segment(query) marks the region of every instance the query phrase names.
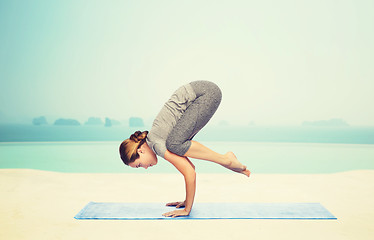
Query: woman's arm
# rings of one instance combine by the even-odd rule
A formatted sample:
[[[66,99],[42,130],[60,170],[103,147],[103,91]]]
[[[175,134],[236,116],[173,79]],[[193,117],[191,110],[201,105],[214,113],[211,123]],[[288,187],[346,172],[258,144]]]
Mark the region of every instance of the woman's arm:
[[[194,199],[196,187],[196,173],[194,169],[194,165],[191,163],[187,157],[180,156],[173,153],[167,150],[165,154],[165,159],[174,165],[178,170],[178,171],[182,173],[184,177],[186,186],[186,193],[185,208],[182,210],[177,210],[163,214],[165,216],[169,216],[173,217],[180,216],[184,216],[189,215],[190,211],[191,211]]]

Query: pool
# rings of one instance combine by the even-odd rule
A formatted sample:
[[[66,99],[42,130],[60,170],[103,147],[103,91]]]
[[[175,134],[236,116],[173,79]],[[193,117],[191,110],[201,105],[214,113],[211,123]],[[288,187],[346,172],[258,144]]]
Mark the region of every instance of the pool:
[[[226,142],[200,141],[205,145],[217,152],[222,153],[233,151],[241,162],[247,166],[254,173],[330,173],[353,170],[366,169],[374,169],[374,144],[343,144],[321,143],[293,143],[271,142]],[[159,165],[146,169],[134,169],[124,165],[119,156],[118,149],[120,141],[78,141],[74,142],[0,142],[0,168],[23,168],[62,172],[81,173],[175,173],[179,172],[170,163],[159,157]],[[221,166],[207,161],[192,159],[198,173],[232,173]]]

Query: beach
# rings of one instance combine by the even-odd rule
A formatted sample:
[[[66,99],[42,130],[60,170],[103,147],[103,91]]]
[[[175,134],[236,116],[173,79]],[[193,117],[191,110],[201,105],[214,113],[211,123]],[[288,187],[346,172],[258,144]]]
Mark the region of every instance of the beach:
[[[168,202],[184,200],[185,193],[183,176],[177,173],[142,174],[126,173],[65,173],[27,169],[0,169],[0,227],[0,239],[157,239],[242,239],[246,238],[267,239],[373,239],[374,233],[374,170],[361,170],[324,174],[252,174],[250,178],[234,173],[202,173],[197,175],[197,187],[195,202],[319,202],[335,216],[337,220],[224,219],[206,220],[77,220],[73,217],[89,202]]]

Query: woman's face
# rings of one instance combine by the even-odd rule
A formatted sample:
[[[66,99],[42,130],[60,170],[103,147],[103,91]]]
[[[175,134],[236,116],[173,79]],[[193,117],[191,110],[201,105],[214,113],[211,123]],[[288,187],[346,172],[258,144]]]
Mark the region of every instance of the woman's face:
[[[134,162],[128,164],[132,167],[135,168],[142,167],[146,169],[157,164],[157,159],[156,155],[149,147],[147,143],[145,143],[138,149],[137,149],[139,156]]]

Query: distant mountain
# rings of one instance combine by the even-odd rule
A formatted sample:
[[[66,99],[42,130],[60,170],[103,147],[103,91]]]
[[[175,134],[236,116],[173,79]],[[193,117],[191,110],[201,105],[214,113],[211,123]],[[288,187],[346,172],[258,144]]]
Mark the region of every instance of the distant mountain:
[[[111,127],[112,125],[111,119],[107,118],[105,118],[105,127]]]
[[[41,117],[33,118],[32,123],[34,125],[41,125],[48,124],[46,119],[45,116],[39,116]]]
[[[54,123],[54,125],[69,126],[79,126],[80,124],[77,120],[73,119],[67,119],[59,118],[61,119],[57,119]]]
[[[302,124],[302,126],[340,126],[348,126],[350,125],[343,120],[343,119],[338,118],[334,118],[329,120],[309,121],[304,121]]]
[[[90,117],[85,123],[85,125],[102,125],[104,124],[102,120],[100,119],[102,118],[96,117]]]
[[[144,122],[142,118],[136,117],[130,117],[129,120],[129,127],[144,127]]]
[[[111,119],[107,117],[105,118],[105,122],[104,126],[107,127],[109,127],[117,125],[121,125],[121,122],[114,119]]]

